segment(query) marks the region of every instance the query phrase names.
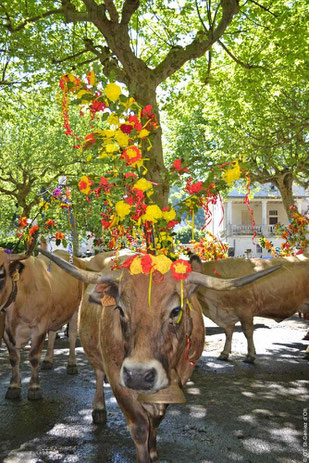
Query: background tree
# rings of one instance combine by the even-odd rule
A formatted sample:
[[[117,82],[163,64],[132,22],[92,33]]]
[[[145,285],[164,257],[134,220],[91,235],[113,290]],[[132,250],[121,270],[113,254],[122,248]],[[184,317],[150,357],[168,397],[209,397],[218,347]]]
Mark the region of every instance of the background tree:
[[[306,93],[307,70],[305,37],[306,33],[306,13],[305,4],[301,2],[290,4],[283,2],[280,8],[274,3],[272,7],[272,29],[265,23],[260,27],[256,27],[256,35],[246,47],[242,41],[235,48],[235,55],[225,54],[217,47],[212,51],[218,54],[216,64],[221,63],[220,67],[215,67],[206,77],[207,84],[203,86],[197,78],[190,87],[188,100],[191,104],[185,106],[182,100],[169,111],[170,115],[168,122],[169,132],[168,138],[169,150],[179,157],[182,153],[187,162],[194,165],[200,176],[215,163],[222,163],[244,155],[253,181],[264,184],[271,182],[279,189],[287,214],[291,217],[290,206],[294,205],[292,186],[294,181],[308,188],[309,163],[308,158],[308,99]]]

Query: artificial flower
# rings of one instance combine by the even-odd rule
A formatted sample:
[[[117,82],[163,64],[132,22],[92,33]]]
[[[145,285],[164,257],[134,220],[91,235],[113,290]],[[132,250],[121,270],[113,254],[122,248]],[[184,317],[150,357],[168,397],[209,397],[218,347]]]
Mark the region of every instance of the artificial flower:
[[[94,70],[93,70],[89,72],[88,71],[87,78],[88,84],[93,86],[94,84],[95,86],[96,79]]]
[[[176,217],[176,212],[172,207],[169,211],[168,208],[164,208],[163,210],[162,208],[163,218],[168,222],[173,221]]]
[[[137,146],[131,145],[133,146],[128,146],[122,153],[121,158],[126,160],[126,165],[129,165],[136,166],[140,167],[142,157],[142,153],[141,152]]]
[[[107,153],[112,153],[119,150],[118,146],[114,144],[109,144],[105,146],[105,149]]]
[[[35,234],[39,229],[39,226],[37,225],[32,226],[29,230],[29,235],[31,236]]]
[[[47,220],[45,223],[45,227],[53,227],[54,225],[54,221],[51,219]]]
[[[56,240],[63,240],[65,238],[65,234],[61,232],[56,232],[55,235]]]
[[[149,221],[153,223],[156,223],[159,219],[163,218],[163,214],[161,210],[158,205],[154,204],[155,205],[151,205],[147,206],[145,213],[142,217],[142,219],[145,223],[145,221]]]
[[[174,278],[178,280],[185,280],[188,276],[188,274],[192,271],[191,264],[183,259],[179,259],[172,263],[171,268],[173,275]]]
[[[91,190],[91,185],[92,187],[93,183],[88,176],[82,176],[79,181],[78,183],[78,187],[80,191],[86,195],[88,195],[89,194]]]
[[[131,209],[130,205],[123,201],[123,200],[116,202],[115,209],[117,214],[120,219],[121,220],[122,220],[129,214]]]
[[[153,186],[151,182],[150,182],[144,178],[140,178],[133,186],[133,188],[136,189],[140,190],[144,192],[146,191],[153,190]]]
[[[239,166],[238,161],[234,161],[232,164],[232,168],[225,170],[222,176],[223,180],[227,183],[228,186],[230,186],[236,181],[240,178],[241,174],[241,170]]]
[[[137,137],[140,138],[144,138],[148,136],[150,132],[146,129],[142,129],[138,135]]]
[[[166,273],[170,270],[172,263],[172,261],[166,256],[162,254],[158,254],[160,255],[152,256],[153,263],[155,264],[155,270],[159,271],[161,274],[165,274]]]
[[[111,83],[105,86],[105,94],[109,99],[110,100],[114,102],[117,101],[122,92],[120,87],[116,84],[115,83]]]
[[[25,228],[28,224],[28,218],[26,217],[20,217],[19,220],[19,224],[20,228]]]
[[[120,126],[120,130],[125,134],[128,134],[129,135],[134,128],[131,124],[121,124]]]
[[[129,142],[129,138],[127,134],[123,133],[121,130],[117,130],[115,133],[115,138],[118,143],[120,147],[124,148],[128,146]]]

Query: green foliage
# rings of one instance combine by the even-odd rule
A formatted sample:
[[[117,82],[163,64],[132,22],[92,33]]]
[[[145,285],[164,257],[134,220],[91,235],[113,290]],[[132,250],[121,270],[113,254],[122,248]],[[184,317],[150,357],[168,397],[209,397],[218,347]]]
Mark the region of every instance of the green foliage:
[[[178,229],[176,233],[175,239],[176,243],[178,241],[182,244],[189,244],[192,239],[192,227],[189,225],[182,227]],[[194,233],[194,239],[198,242],[202,235],[202,232],[199,230],[195,230]]]

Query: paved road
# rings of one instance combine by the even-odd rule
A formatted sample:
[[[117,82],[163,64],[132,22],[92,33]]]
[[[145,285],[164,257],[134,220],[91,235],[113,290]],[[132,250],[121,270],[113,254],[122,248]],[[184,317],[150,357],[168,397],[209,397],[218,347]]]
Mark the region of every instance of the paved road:
[[[187,404],[170,406],[166,417],[159,429],[158,446],[162,463],[229,463],[233,462],[256,463],[307,463],[304,452],[303,441],[306,406],[309,413],[309,363],[302,357],[307,342],[302,341],[307,325],[296,316],[280,324],[264,319],[256,319],[255,341],[259,355],[255,365],[249,365],[242,362],[245,351],[245,338],[238,328],[233,341],[234,353],[230,362],[221,362],[215,359],[222,348],[224,337],[221,329],[208,322],[206,349],[186,389]],[[83,353],[82,348],[78,347],[79,376],[66,376],[66,363],[69,345],[64,337],[56,341],[55,367],[53,371],[41,371],[41,381],[45,399],[30,403],[26,398],[26,387],[29,380],[29,366],[26,356],[28,349],[24,351],[22,372],[24,385],[22,400],[8,401],[4,399],[10,376],[9,365],[6,349],[2,346],[0,350],[0,463],[131,463],[135,461],[135,452],[124,419],[107,384],[106,393],[108,413],[108,424],[104,427],[97,427],[91,423],[91,410],[95,386],[94,375]]]

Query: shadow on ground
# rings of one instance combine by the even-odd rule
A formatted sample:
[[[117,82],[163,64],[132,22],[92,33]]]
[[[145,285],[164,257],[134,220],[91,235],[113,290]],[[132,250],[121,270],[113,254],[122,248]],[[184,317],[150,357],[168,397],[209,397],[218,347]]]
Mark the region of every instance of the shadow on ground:
[[[254,366],[242,362],[246,352],[245,338],[240,330],[235,331],[233,343],[233,354],[229,362],[221,362],[216,359],[224,344],[224,336],[221,330],[209,321],[208,337],[205,351],[186,388],[187,404],[170,406],[165,419],[159,429],[158,446],[162,463],[228,463],[232,462],[257,463],[303,463],[304,408],[308,405],[308,386],[309,382],[308,363],[302,356],[307,343],[301,341],[306,328],[305,322],[294,318],[278,325],[261,319],[255,334],[256,347],[260,354]],[[95,389],[94,374],[85,357],[80,346],[77,350],[79,376],[66,376],[66,363],[68,356],[68,344],[66,338],[56,340],[55,363],[54,371],[41,371],[41,383],[45,398],[37,402],[29,402],[26,398],[30,370],[27,358],[27,348],[23,351],[22,362],[23,390],[22,400],[8,401],[4,399],[10,376],[10,371],[7,353],[3,346],[0,350],[0,461],[4,463],[135,463],[135,451],[124,418],[117,405],[109,385],[105,386],[108,415],[108,424],[104,427],[93,426],[91,418],[92,402]]]

